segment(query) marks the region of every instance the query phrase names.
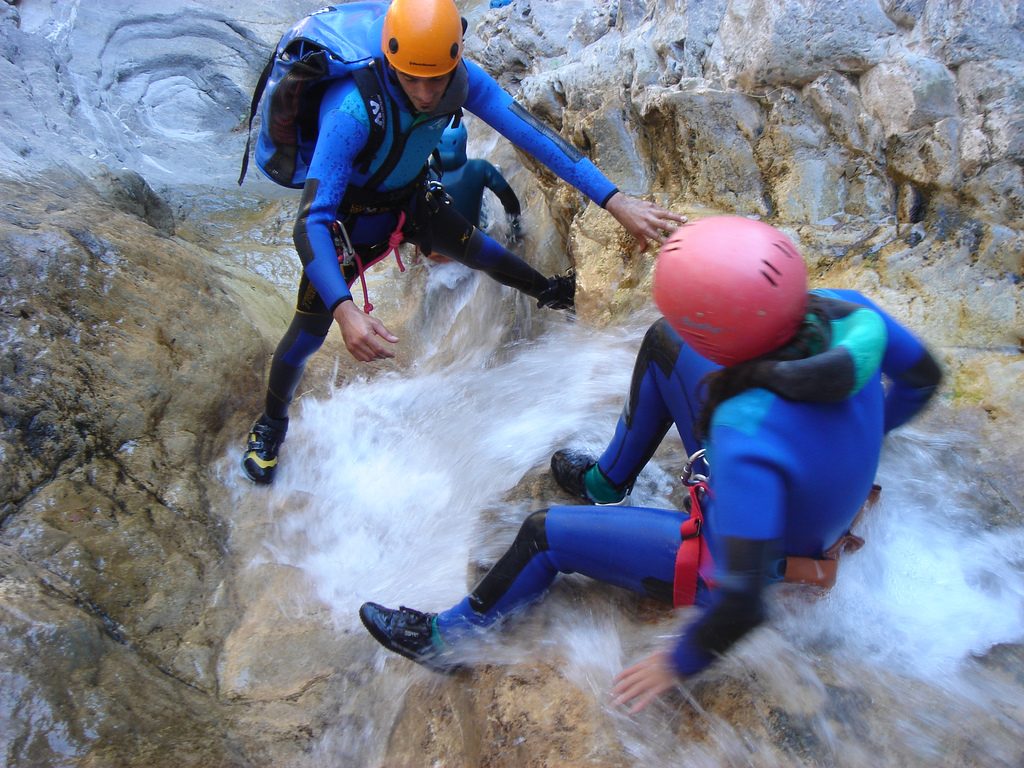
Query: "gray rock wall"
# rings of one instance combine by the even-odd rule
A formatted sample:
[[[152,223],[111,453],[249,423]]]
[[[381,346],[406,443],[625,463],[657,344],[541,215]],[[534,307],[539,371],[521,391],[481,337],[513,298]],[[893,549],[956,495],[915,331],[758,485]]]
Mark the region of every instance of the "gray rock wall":
[[[206,467],[242,434],[260,396],[267,359],[288,318],[295,269],[288,242],[293,198],[253,175],[241,194],[234,189],[251,87],[280,29],[311,7],[299,2],[6,0],[0,4],[0,188],[0,316],[3,320],[0,510],[0,746],[9,765],[310,765],[326,724],[362,727],[359,697],[372,695],[371,671],[338,670],[337,637],[321,622],[282,624],[278,597],[295,591],[296,574],[240,577],[225,525],[222,482]],[[516,0],[504,10],[462,2],[471,24],[470,51],[532,110],[595,159],[624,190],[656,199],[694,217],[722,210],[765,217],[800,240],[817,282],[866,289],[928,336],[949,368],[943,411],[976,436],[975,466],[989,479],[1008,519],[1019,519],[1024,496],[1020,481],[1024,248],[1024,9],[1009,0],[618,0]],[[623,751],[572,687],[540,668],[513,675],[487,670],[466,690],[447,684],[438,707],[436,688],[416,686],[395,728],[391,765],[450,759],[463,745],[487,764],[621,764]],[[605,214],[501,144],[496,151],[527,204],[529,254],[547,267],[577,266],[581,322],[607,325],[648,304],[650,266]],[[697,690],[700,703],[717,716],[740,719],[765,703],[749,692]],[[268,651],[288,661],[254,677]],[[794,733],[783,728],[764,738],[782,743]]]

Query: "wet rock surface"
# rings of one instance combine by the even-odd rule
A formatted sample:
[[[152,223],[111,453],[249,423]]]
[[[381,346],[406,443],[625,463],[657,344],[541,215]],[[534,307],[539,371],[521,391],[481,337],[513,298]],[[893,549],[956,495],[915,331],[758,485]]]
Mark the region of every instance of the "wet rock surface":
[[[979,655],[976,672],[1007,693],[1001,719],[980,708],[968,721],[929,686],[912,687],[895,701],[892,684],[857,666],[837,669],[820,660],[812,677],[783,636],[771,629],[758,647],[790,663],[788,673],[744,664],[744,651],[658,711],[670,724],[661,741],[602,704],[606,670],[572,673],[559,658],[511,658],[447,680],[408,670],[378,676],[368,638],[339,623],[299,569],[253,557],[261,542],[304,508],[300,496],[270,510],[253,490],[231,491],[223,461],[258,410],[272,349],[290,318],[297,269],[289,238],[296,197],[252,176],[241,191],[234,187],[252,84],[284,24],[310,9],[303,3],[133,3],[130,12],[100,3],[0,2],[0,195],[0,335],[0,458],[0,746],[10,766],[623,765],[683,754],[694,765],[930,764],[902,745],[919,737],[942,744],[945,764],[974,766],[981,742],[987,765],[1021,762],[1020,646],[1008,643]],[[1012,2],[738,3],[607,2],[580,4],[517,0],[502,10],[464,4],[472,28],[469,51],[566,139],[587,151],[622,187],[695,217],[722,210],[761,215],[802,243],[815,283],[863,289],[929,338],[949,374],[929,424],[956,434],[956,458],[985,481],[978,514],[991,527],[1022,524],[1020,413],[1024,411],[1024,106],[1021,8]],[[651,266],[605,214],[500,144],[494,153],[527,204],[527,253],[546,270],[577,268],[579,322],[603,329],[647,309]],[[616,612],[638,649],[664,615],[626,595],[569,581],[552,595],[553,605]],[[375,303],[401,333],[413,339],[422,269],[396,281],[389,270],[374,285]],[[335,333],[303,384],[318,393],[353,376]],[[539,505],[559,494],[540,467],[507,496]],[[899,725],[878,712],[930,712],[935,723],[961,722],[945,735],[923,714]]]

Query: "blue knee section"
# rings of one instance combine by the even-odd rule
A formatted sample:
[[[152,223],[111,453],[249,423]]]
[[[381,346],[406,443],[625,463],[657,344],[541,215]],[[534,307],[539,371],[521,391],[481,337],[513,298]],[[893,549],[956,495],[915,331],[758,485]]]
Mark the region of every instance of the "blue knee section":
[[[445,640],[452,640],[473,630],[490,626],[503,617],[513,613],[542,597],[556,577],[558,572],[547,552],[538,552],[525,566],[507,588],[501,598],[484,612],[474,610],[468,596],[452,608],[439,614],[437,618],[437,628]]]
[[[549,512],[547,531],[551,559],[555,567],[563,573],[576,573],[641,594],[647,593],[646,581],[651,578],[670,583],[674,577],[675,559],[680,540],[679,528],[684,517],[679,511],[634,507],[594,507],[580,505],[552,508]]]
[[[543,516],[536,514],[527,519],[515,544],[541,542],[536,526],[543,521],[544,547],[533,547],[530,557],[503,577],[503,558],[482,582],[493,595],[483,611],[474,609],[474,595],[468,596],[455,606],[439,615],[436,623],[443,637],[450,640],[477,628],[488,627],[503,617],[514,613],[543,596],[559,573],[576,573],[642,594],[648,594],[650,579],[670,586],[674,577],[675,557],[679,544],[679,527],[684,517],[679,511],[632,507],[601,507],[579,505],[553,507]]]
[[[302,368],[306,362],[323,344],[326,337],[313,335],[304,330],[299,330],[292,343],[280,358],[281,362],[293,368]]]
[[[474,255],[476,263],[483,269],[492,269],[501,265],[506,258],[508,251],[491,237],[479,231],[477,244],[479,248]]]

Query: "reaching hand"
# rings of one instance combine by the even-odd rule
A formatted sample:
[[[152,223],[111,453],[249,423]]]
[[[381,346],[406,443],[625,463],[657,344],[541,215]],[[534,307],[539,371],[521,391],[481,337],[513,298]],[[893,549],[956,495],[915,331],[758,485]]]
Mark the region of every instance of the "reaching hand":
[[[392,358],[396,355],[381,342],[381,340],[396,344],[400,340],[390,332],[381,321],[365,313],[356,306],[353,301],[344,301],[335,308],[334,317],[340,328],[345,346],[351,355],[357,360],[363,362],[372,362],[379,359]]]
[[[570,309],[574,308],[575,286],[575,274],[571,269],[565,276],[553,276],[548,279],[548,286],[538,297],[538,307],[556,309]]]
[[[686,217],[675,213],[653,203],[626,195],[618,191],[607,203],[605,209],[631,234],[638,240],[642,251],[646,249],[650,240],[660,243],[680,225],[686,222]]]
[[[612,692],[616,706],[632,703],[629,712],[634,713],[641,711],[657,697],[678,683],[679,679],[671,667],[668,651],[659,651],[622,671],[615,677]]]

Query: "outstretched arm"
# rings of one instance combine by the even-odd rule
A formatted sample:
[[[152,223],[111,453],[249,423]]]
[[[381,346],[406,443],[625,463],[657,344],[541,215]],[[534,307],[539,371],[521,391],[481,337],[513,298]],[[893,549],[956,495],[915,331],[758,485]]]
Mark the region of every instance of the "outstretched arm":
[[[649,241],[663,244],[665,237],[686,221],[685,217],[650,202],[629,196],[621,192],[617,192],[605,203],[605,209],[632,235],[637,239],[642,251],[647,248]]]
[[[721,578],[730,588],[716,588],[710,606],[696,622],[688,626],[673,648],[659,651],[620,672],[615,679],[612,691],[616,705],[629,705],[632,713],[639,712],[660,695],[686,678],[704,670],[719,656],[760,623],[764,617],[761,593],[765,579],[764,572],[772,545],[768,543],[729,537],[725,542],[728,568]]]
[[[517,196],[509,183],[494,166],[488,163],[488,175],[485,183],[498,197],[509,220],[510,233],[509,238],[510,243],[517,243],[522,239],[521,224],[521,205]]]
[[[499,199],[508,217],[517,217],[521,215],[521,204],[516,194],[509,183],[496,167],[488,162],[485,168],[485,184]]]
[[[654,204],[625,195],[578,149],[516,102],[488,75],[477,65],[467,61],[466,65],[470,80],[469,94],[465,107],[519,147],[611,213],[616,220],[646,248],[649,240],[661,242],[666,234],[684,222],[685,218]]]
[[[642,710],[660,695],[681,682],[681,678],[675,674],[667,651],[659,651],[620,672],[615,678],[612,691],[615,705],[630,705],[630,712],[634,714]]]

